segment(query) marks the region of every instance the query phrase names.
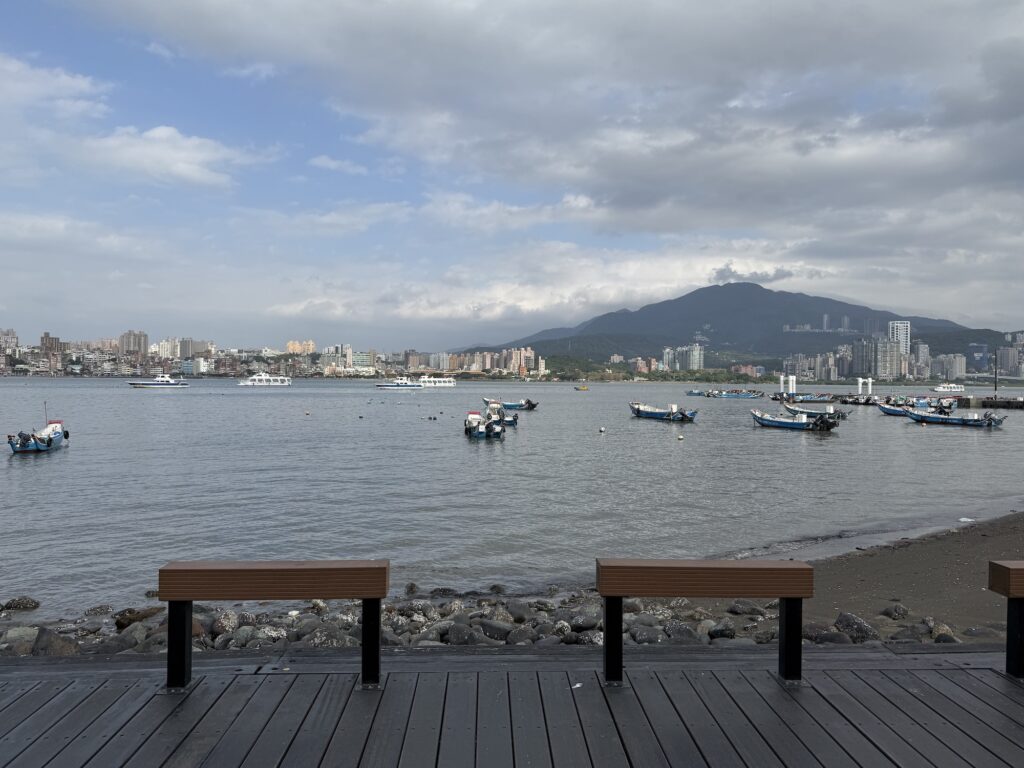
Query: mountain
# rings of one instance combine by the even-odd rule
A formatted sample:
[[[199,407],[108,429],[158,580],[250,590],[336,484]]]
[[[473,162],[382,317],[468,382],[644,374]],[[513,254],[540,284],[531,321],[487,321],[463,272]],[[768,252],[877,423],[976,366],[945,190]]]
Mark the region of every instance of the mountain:
[[[634,311],[624,310],[600,315],[572,328],[553,328],[491,348],[531,346],[541,354],[560,354],[602,360],[614,353],[660,357],[663,347],[689,344],[698,336],[711,350],[742,355],[785,355],[797,352],[815,353],[827,351],[871,332],[886,331],[889,320],[910,320],[913,337],[930,341],[933,355],[948,351],[964,352],[963,338],[997,345],[1003,337],[998,331],[969,329],[948,320],[902,315],[823,297],[768,289],[753,283],[729,283],[701,288],[677,298],[652,304]],[[841,328],[844,322],[852,333],[821,332],[827,314],[829,329]],[[806,326],[809,330],[797,332],[783,330]]]

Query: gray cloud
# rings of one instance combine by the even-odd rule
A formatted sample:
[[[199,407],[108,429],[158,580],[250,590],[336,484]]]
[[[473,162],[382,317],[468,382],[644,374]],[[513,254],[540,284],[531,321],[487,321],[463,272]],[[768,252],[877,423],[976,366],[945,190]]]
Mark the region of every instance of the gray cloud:
[[[741,272],[734,269],[732,262],[728,262],[712,272],[712,281],[716,283],[741,282],[753,282],[764,284],[775,282],[793,277],[795,273],[791,270],[782,267],[778,267],[772,271],[759,271]]]

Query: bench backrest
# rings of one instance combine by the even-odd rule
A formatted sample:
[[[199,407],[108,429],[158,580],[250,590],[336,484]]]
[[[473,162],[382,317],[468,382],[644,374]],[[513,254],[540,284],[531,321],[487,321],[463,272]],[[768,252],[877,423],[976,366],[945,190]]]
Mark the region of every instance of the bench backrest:
[[[165,601],[221,600],[284,600],[385,598],[388,592],[389,580],[389,560],[315,560],[311,561],[177,561],[169,563],[159,570],[158,583],[159,599]]]
[[[989,561],[989,590],[1010,598],[1019,598],[1024,597],[1024,561]]]
[[[683,596],[688,597],[809,598],[813,596],[813,567],[801,561],[739,560],[670,560],[597,558],[597,591],[603,596],[640,597],[662,597]]]

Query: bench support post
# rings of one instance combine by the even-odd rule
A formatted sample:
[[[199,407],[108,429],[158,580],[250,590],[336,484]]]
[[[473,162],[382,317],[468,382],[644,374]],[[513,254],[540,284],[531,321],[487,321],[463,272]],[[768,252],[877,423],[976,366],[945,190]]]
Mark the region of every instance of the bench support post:
[[[1024,676],[1024,598],[1016,598],[1010,597],[1008,601],[1007,620],[1006,673],[1011,676],[1020,678]]]
[[[802,675],[802,598],[780,598],[779,625],[779,676],[786,680],[800,680]]]
[[[623,679],[623,645],[622,632],[623,600],[622,596],[605,596],[603,600],[603,618],[604,640],[603,647],[604,675],[606,684],[621,684]]]
[[[377,686],[380,682],[381,613],[381,598],[363,598],[362,603],[361,666],[362,686]]]
[[[184,688],[190,683],[191,674],[192,601],[168,601],[168,649],[167,672],[167,688]]]

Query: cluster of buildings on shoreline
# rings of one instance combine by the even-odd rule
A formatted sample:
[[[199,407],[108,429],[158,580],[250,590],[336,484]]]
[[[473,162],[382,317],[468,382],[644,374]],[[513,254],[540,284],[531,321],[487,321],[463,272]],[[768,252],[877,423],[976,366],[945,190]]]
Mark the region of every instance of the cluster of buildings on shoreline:
[[[117,337],[88,341],[66,341],[45,331],[38,345],[22,344],[14,329],[0,329],[0,375],[23,375],[142,376],[164,374],[188,376],[244,376],[259,372],[296,377],[324,376],[365,377],[414,372],[434,372],[502,375],[541,378],[547,375],[545,360],[530,347],[506,349],[499,352],[423,353],[413,350],[381,354],[373,349],[358,351],[348,344],[337,344],[318,349],[314,341],[288,341],[283,351],[266,347],[258,349],[221,348],[212,341],[187,338],[167,338],[152,343],[144,331],[129,330]]]

